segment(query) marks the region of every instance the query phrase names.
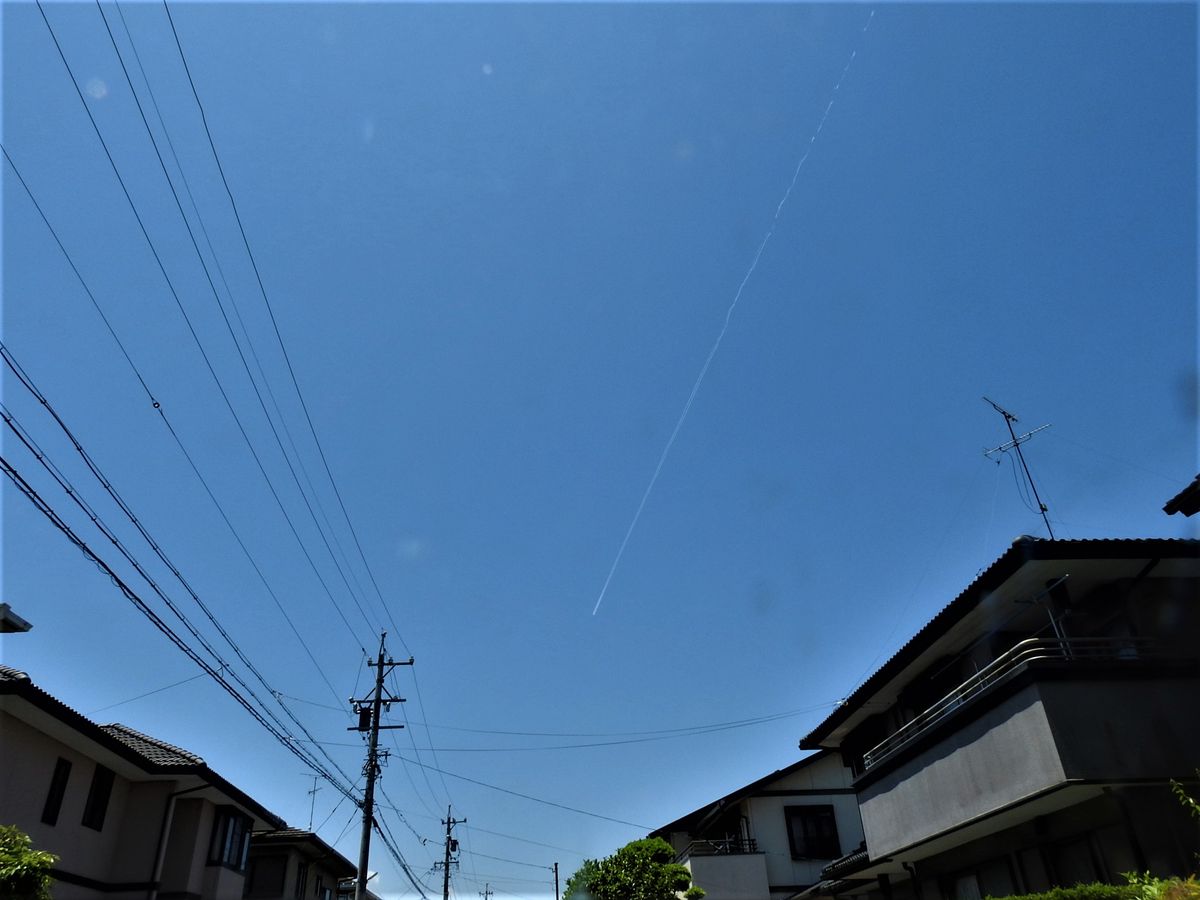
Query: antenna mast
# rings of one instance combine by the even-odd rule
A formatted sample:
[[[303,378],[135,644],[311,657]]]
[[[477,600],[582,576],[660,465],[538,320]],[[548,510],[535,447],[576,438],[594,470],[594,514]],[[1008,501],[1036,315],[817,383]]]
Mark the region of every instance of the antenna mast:
[[[1056,539],[1047,515],[1048,509],[1039,496],[1032,476],[1021,451],[1021,445],[1035,434],[1049,427],[1049,424],[1041,426],[1017,437],[1011,424],[1019,420],[1016,416],[985,396],[984,400],[1003,416],[1010,435],[1011,440],[989,450],[985,450],[984,455],[991,460],[992,454],[1006,452],[1011,449],[1015,449],[1028,483],[1039,508],[1039,510],[1051,539]]]

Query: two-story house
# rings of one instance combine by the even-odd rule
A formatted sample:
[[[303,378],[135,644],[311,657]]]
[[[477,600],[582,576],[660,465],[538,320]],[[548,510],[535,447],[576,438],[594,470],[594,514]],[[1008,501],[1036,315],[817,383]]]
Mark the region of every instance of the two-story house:
[[[837,751],[852,771],[867,847],[825,868],[825,881],[814,893],[867,893],[924,900],[974,900],[1100,879],[1119,881],[1122,871],[1190,872],[1200,845],[1200,824],[1190,818],[1169,790],[1172,778],[1194,785],[1200,755],[1200,540],[1049,540],[1021,537],[801,742],[801,748]]]
[[[254,833],[251,838],[244,896],[256,900],[335,900],[339,892],[339,883],[355,875],[356,867],[313,832],[289,828]]]
[[[34,847],[56,854],[54,897],[63,900],[241,900],[252,831],[284,828],[284,822],[207,766],[202,758],[120,724],[98,725],[37,687],[25,673],[0,665],[0,822],[15,824],[31,836]]]
[[[836,754],[823,750],[711,802],[651,833],[668,841],[676,850],[678,860],[690,869],[694,883],[705,889],[707,900],[783,900],[819,881],[822,868],[862,842],[863,834],[850,774]]]

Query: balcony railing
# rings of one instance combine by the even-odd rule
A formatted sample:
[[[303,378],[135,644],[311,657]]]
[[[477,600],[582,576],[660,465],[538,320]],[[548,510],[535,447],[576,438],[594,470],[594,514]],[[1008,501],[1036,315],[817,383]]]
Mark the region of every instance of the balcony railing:
[[[754,854],[758,852],[755,838],[746,839],[729,837],[721,839],[709,839],[693,841],[678,855],[677,861],[682,862],[691,857],[700,857],[726,855]]]
[[[977,672],[944,697],[864,754],[863,765],[867,769],[928,731],[957,708],[1022,666],[1038,660],[1053,660],[1063,662],[1120,662],[1142,660],[1161,660],[1166,658],[1153,640],[1120,637],[1116,638],[1029,638],[1021,641]]]

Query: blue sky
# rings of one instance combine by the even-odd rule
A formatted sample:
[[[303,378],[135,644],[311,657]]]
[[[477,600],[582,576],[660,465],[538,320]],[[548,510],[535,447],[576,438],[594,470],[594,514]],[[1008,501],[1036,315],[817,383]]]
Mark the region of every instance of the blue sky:
[[[389,820],[404,854],[427,883],[447,805],[467,821],[455,894],[547,895],[553,861],[568,875],[578,865],[798,757],[797,738],[1021,533],[1044,534],[1041,519],[1023,504],[1011,464],[982,457],[1008,434],[985,394],[1019,414],[1018,430],[1053,423],[1024,446],[1058,537],[1196,536],[1196,525],[1160,510],[1197,472],[1196,15],[1191,4],[265,4],[172,5],[175,23],[294,371],[350,516],[395,624],[382,615],[306,426],[160,4],[103,5],[160,143],[161,129],[130,48],[131,35],[212,244],[244,328],[337,541],[349,556],[343,584],[275,444],[167,187],[96,6],[49,3],[45,11],[191,321],[330,596],[326,595],[265,484],[147,247],[35,4],[3,5],[3,141],[129,353],[331,683],[324,683],[195,477],[7,164],[3,180],[3,340],[222,624],[345,770],[357,774],[362,753],[336,705],[368,682],[363,660],[386,621],[392,653],[417,658],[396,680],[409,724],[382,782],[406,819]],[[3,658],[70,705],[187,747],[294,825],[308,825],[311,778],[236,705],[204,678],[105,709],[198,672],[6,482],[2,597],[36,627],[0,643]],[[3,403],[148,565],[152,557],[29,394],[6,372]],[[600,591],[680,413],[806,150],[808,154],[598,608]],[[3,454],[98,550],[97,534],[7,430]],[[320,833],[354,858],[358,832],[328,786],[314,800]],[[769,723],[633,743],[549,749],[783,714]],[[408,885],[378,847],[371,858],[385,896],[404,894]],[[528,795],[633,825],[548,806],[494,788]]]

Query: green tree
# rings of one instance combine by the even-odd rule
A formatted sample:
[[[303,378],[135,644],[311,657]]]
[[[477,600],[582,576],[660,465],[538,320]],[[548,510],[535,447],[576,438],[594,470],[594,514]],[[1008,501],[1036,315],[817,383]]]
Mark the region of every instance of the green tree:
[[[50,870],[58,858],[48,852],[33,850],[30,837],[15,826],[0,825],[0,896],[9,900],[51,900],[50,888],[53,880],[50,875]]]
[[[563,900],[676,900],[681,895],[687,900],[700,900],[705,894],[704,889],[691,885],[691,874],[685,866],[674,862],[675,853],[670,844],[660,838],[649,838],[631,842],[612,855],[600,860],[586,859],[566,883]]]

